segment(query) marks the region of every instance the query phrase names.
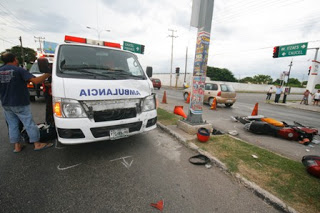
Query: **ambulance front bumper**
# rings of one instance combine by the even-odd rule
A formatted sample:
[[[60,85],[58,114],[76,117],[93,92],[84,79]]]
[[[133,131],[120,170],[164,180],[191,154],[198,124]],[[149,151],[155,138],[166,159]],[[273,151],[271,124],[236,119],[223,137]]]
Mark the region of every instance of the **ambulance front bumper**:
[[[77,144],[95,142],[107,140],[114,140],[126,137],[155,129],[157,120],[157,114],[156,110],[150,110],[152,111],[143,112],[137,115],[136,117],[122,120],[111,121],[101,122],[95,122],[87,118],[65,118],[55,117],[55,124],[57,129],[59,142],[63,144]]]

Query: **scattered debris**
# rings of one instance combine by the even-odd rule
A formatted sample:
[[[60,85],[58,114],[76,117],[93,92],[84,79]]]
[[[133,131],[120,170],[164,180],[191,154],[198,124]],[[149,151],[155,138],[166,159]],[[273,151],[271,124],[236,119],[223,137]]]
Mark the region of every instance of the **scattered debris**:
[[[164,202],[165,201],[161,200],[156,203],[152,203],[150,204],[151,206],[156,208],[161,211],[162,211],[164,206]]]
[[[212,131],[212,135],[222,135],[225,133],[221,131],[216,129],[213,129]]]
[[[236,130],[232,130],[227,132],[229,133],[229,134],[234,136],[238,135],[238,132]]]
[[[236,117],[232,116],[230,116],[231,120],[235,122],[238,122],[238,119]]]
[[[310,150],[308,149],[305,150],[308,152],[310,152]]]
[[[316,144],[320,144],[320,140],[318,140],[314,139],[313,141],[312,139],[312,143]]]
[[[253,154],[252,157],[256,159],[258,159],[258,156]]]
[[[201,154],[197,155],[196,155],[189,158],[189,162],[195,165],[204,165],[211,164],[211,160],[206,156]]]
[[[211,163],[207,163],[206,165],[205,163],[205,167],[208,169],[209,169],[213,166],[212,165]]]

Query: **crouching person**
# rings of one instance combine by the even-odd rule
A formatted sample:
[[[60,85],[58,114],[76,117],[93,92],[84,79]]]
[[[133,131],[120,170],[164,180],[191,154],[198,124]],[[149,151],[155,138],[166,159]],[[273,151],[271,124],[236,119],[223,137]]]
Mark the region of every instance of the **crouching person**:
[[[27,83],[30,82],[37,84],[42,83],[46,79],[52,75],[50,74],[43,74],[42,76],[36,77],[34,76],[26,70],[18,66],[19,62],[15,55],[9,52],[6,52],[1,55],[1,59],[4,63],[4,65],[0,67],[0,90],[1,100],[2,106],[4,110],[5,118],[8,124],[9,134],[10,143],[14,144],[14,148],[13,152],[17,153],[21,151],[23,147],[20,143],[19,121],[22,122],[29,136],[30,142],[34,144],[34,150],[37,151],[45,149],[53,146],[53,143],[42,143],[39,141],[40,137],[40,133],[37,126],[33,120],[31,111],[30,106],[30,97],[29,92],[27,87]]]

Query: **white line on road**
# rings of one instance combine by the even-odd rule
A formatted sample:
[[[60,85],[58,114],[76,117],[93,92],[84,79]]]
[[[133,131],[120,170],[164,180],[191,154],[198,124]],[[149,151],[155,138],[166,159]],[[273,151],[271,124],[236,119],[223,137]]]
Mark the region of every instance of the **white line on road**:
[[[65,170],[76,167],[77,166],[81,165],[81,163],[74,165],[68,167],[60,168],[60,163],[57,167],[57,169],[61,171]]]

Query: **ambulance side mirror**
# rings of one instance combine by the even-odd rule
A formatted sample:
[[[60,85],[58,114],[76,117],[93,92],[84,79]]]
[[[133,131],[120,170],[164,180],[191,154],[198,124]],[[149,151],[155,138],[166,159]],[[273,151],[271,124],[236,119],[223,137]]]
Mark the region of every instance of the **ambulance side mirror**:
[[[150,78],[151,76],[152,78],[152,74],[153,70],[151,66],[150,68],[149,65],[146,69],[147,76]]]
[[[37,63],[38,61],[38,66],[41,73],[52,73],[52,67],[49,63],[48,59],[44,58],[38,58]]]

